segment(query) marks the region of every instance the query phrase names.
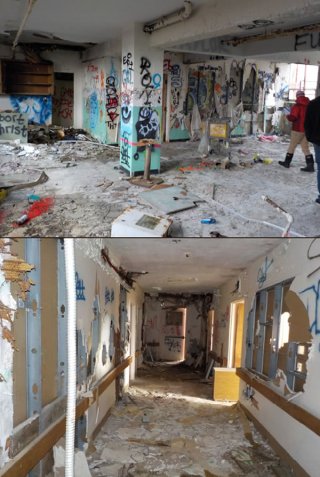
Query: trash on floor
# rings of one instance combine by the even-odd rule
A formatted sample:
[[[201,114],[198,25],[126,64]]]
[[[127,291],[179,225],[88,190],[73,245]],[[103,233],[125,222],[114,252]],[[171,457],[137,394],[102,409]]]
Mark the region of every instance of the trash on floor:
[[[32,204],[27,211],[23,212],[23,213],[15,222],[17,226],[18,226],[22,225],[39,216],[47,212],[52,207],[54,203],[54,199],[50,197],[48,198],[41,199],[32,203]]]
[[[111,232],[111,237],[163,237],[167,236],[170,227],[172,223],[171,219],[149,214],[134,208],[129,207],[113,222]]]
[[[37,180],[29,182],[23,182],[27,179],[24,175],[20,175],[6,176],[1,177],[0,190],[6,189],[10,192],[17,190],[21,190],[21,189],[33,187],[40,184],[47,182],[49,178],[45,172],[42,172],[40,176]]]
[[[196,206],[197,202],[205,202],[204,200],[195,195],[190,193],[183,189],[179,187],[171,187],[169,188],[152,191],[144,192],[140,194],[140,198],[156,208],[167,214],[173,213],[192,208]]]

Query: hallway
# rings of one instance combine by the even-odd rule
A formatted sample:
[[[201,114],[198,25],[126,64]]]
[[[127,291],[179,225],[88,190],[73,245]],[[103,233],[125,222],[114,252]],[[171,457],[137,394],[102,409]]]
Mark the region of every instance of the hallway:
[[[235,403],[218,403],[212,401],[212,384],[204,384],[200,382],[201,374],[193,372],[183,364],[158,363],[154,366],[143,366],[121,402],[111,410],[111,415],[90,448],[88,458],[89,465],[93,477],[156,476],[169,477],[191,476],[238,477],[242,476],[259,477],[284,476],[293,475],[279,464],[279,459]]]

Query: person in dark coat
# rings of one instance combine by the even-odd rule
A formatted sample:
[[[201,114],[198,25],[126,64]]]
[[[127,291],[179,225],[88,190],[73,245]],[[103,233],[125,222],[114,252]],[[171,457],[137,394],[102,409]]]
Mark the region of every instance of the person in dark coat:
[[[317,177],[318,197],[315,201],[320,205],[320,96],[310,102],[307,108],[304,126],[307,140],[311,142],[313,145],[315,153],[315,158],[317,165]]]
[[[306,160],[306,167],[300,168],[301,171],[310,172],[314,172],[314,161],[313,156],[310,152],[309,145],[305,135],[304,126],[305,118],[307,107],[310,101],[305,95],[303,91],[299,90],[296,94],[296,102],[292,107],[289,114],[285,117],[292,123],[292,127],[290,144],[284,161],[279,161],[280,165],[289,169],[296,147],[300,144]]]

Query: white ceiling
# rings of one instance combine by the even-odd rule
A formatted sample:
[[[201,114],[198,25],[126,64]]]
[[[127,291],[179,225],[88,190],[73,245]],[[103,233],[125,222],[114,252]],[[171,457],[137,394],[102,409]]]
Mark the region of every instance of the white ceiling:
[[[136,279],[145,292],[188,293],[211,292],[233,277],[237,277],[240,271],[247,267],[249,263],[266,254],[272,249],[280,244],[284,239],[275,238],[241,239],[236,239],[105,239],[105,243],[111,255],[125,270],[139,272],[145,271],[149,273]]]
[[[90,0],[37,0],[25,27],[25,32],[41,32],[53,35],[64,40],[81,43],[102,43],[109,39],[116,37],[120,38],[122,29],[135,22],[146,23],[183,7],[183,0]],[[0,32],[17,30],[26,10],[28,0],[0,0]],[[204,4],[209,0],[192,0],[194,7]]]

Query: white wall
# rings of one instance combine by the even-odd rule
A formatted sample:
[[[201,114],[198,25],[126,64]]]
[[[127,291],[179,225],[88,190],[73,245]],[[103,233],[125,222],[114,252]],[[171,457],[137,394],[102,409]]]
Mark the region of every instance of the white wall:
[[[308,274],[315,270],[319,265],[319,260],[308,260],[307,253],[312,239],[284,239],[282,244],[268,255],[268,262],[274,261],[266,273],[266,278],[261,289],[267,288],[285,280],[294,277],[290,290],[296,293],[303,302],[309,314],[310,328],[316,318],[320,327],[319,316],[316,316],[316,306],[319,302],[320,270],[308,278]],[[258,403],[259,410],[250,403],[241,392],[240,401],[274,437],[283,448],[313,477],[319,476],[320,455],[316,450],[320,445],[320,437],[308,429],[261,395],[256,391],[254,397]],[[241,284],[241,293],[235,297],[230,293],[235,287],[235,280],[231,280],[221,288],[221,298],[216,307],[216,315],[217,331],[215,347],[218,353],[222,343],[224,344],[225,356],[227,356],[228,330],[230,319],[230,304],[234,299],[244,297],[245,301],[245,314],[246,320],[255,296],[260,287],[257,280],[259,269],[264,267],[265,257],[261,257],[248,267],[245,272],[240,274]],[[307,364],[307,376],[303,393],[295,397],[292,402],[319,418],[320,414],[319,398],[320,392],[319,370],[320,366],[320,330],[316,333],[313,328],[313,340]],[[320,243],[319,239],[311,246],[310,255],[320,254]],[[314,286],[314,291],[301,294],[302,290]],[[241,390],[246,386],[242,381]],[[243,358],[243,367],[245,360],[245,352]],[[243,346],[245,345],[245,332]]]

